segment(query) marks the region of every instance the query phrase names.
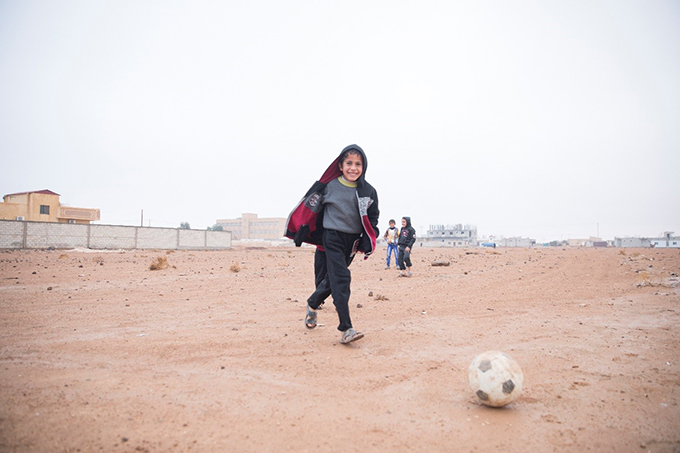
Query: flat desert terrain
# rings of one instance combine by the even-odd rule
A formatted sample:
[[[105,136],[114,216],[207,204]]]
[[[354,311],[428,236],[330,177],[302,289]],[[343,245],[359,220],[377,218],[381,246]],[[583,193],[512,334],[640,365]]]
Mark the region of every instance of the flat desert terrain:
[[[303,324],[306,299],[313,289],[313,248],[247,248],[218,251],[0,251],[0,451],[21,452],[316,452],[531,452],[680,452],[680,250],[565,248],[500,249],[415,249],[413,278],[398,278],[395,269],[385,270],[384,248],[364,262],[360,255],[352,265],[351,313],[355,328],[367,335],[351,345],[338,344],[337,317],[330,299],[319,313],[319,327],[308,331]],[[500,410],[482,406],[468,387],[468,366],[476,355],[487,350],[503,350],[517,360],[524,372],[524,391],[517,400]],[[166,269],[149,269],[159,258],[168,260]],[[449,266],[431,266],[434,261],[449,262]]]

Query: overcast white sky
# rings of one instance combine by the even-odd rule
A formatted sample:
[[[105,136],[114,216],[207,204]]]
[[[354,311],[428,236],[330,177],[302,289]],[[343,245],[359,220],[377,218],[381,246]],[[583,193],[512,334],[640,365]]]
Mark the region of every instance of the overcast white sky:
[[[511,1],[193,1],[1,0],[0,9],[0,194],[46,189],[60,193],[63,204],[101,209],[101,224],[140,225],[142,209],[146,225],[177,227],[183,220],[199,230],[249,211],[264,217],[285,217],[343,147],[356,142],[368,155],[367,179],[379,190],[382,231],[389,219],[409,215],[421,235],[432,224],[477,224],[479,235],[529,236],[540,241],[576,237],[655,236],[668,229],[680,234],[680,2],[675,0]]]

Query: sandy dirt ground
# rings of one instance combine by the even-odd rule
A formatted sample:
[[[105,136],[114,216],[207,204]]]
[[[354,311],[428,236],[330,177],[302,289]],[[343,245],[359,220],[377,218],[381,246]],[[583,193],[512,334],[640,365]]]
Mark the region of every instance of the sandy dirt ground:
[[[252,248],[217,251],[0,251],[0,452],[140,452],[183,451],[214,452],[345,451],[580,452],[589,451],[680,452],[680,250],[563,248],[415,250],[413,278],[398,278],[395,270],[384,270],[384,248],[366,261],[358,258],[352,265],[351,315],[355,327],[367,336],[351,345],[338,344],[337,317],[330,299],[319,315],[319,327],[308,331],[303,324],[305,302],[313,287],[313,248]],[[516,401],[499,410],[480,405],[468,386],[468,366],[477,353],[493,349],[505,351],[518,361],[524,372],[524,392]],[[149,270],[157,258],[167,258],[167,269]],[[449,262],[450,266],[431,266],[436,260]]]

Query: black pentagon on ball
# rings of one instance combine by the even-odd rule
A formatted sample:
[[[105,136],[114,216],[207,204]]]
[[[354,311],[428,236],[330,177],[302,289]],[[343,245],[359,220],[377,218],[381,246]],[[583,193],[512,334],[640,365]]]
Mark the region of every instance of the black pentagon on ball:
[[[511,394],[516,386],[512,380],[508,380],[504,382],[502,386],[502,390],[504,394]]]
[[[482,390],[478,390],[476,393],[476,394],[480,400],[484,401],[488,401],[489,398],[487,394],[483,391]]]
[[[492,368],[490,360],[484,360],[483,361],[482,360],[477,368],[483,372],[485,372]]]

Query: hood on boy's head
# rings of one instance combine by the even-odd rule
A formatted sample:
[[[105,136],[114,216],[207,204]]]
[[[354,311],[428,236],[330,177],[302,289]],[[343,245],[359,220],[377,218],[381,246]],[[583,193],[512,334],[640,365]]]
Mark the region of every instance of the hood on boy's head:
[[[411,218],[407,216],[403,217],[402,217],[405,221],[406,219],[406,226],[407,228],[411,226]]]
[[[335,160],[331,164],[321,177],[320,182],[327,183],[343,174],[339,166],[341,158],[346,151],[351,151],[360,155],[363,163],[363,170],[361,175],[357,181],[358,185],[362,186],[364,182],[367,169],[367,159],[365,153],[361,147],[355,144],[353,144],[344,148]]]

